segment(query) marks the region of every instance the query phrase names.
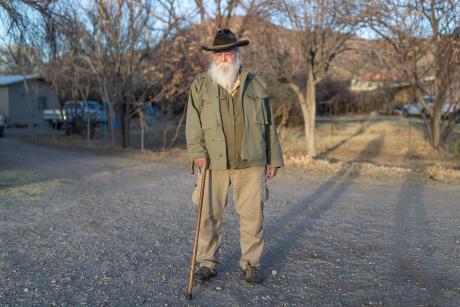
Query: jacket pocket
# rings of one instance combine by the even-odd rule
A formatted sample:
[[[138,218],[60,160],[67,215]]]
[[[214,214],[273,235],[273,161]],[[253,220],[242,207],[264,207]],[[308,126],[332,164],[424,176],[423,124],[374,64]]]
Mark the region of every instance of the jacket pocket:
[[[249,93],[248,92],[247,96],[249,100],[248,108],[250,113],[249,115],[249,119],[251,123],[258,124],[265,124],[265,125],[269,123],[268,120],[266,104],[268,103],[268,96],[266,95],[260,95]]]
[[[199,203],[199,187],[198,189],[197,185],[196,183],[193,191],[192,194],[192,203],[196,205],[200,204]]]
[[[268,97],[263,94],[248,93],[246,97],[247,100],[244,105],[247,118],[248,125],[245,137],[248,139],[245,141],[246,147],[245,149],[248,161],[266,161],[266,153],[267,145],[266,139],[267,135],[266,133],[268,125],[268,120],[265,105],[268,101]]]
[[[218,126],[218,118],[215,111],[217,101],[209,98],[210,97],[205,97],[200,116],[202,130],[213,128]]]
[[[197,207],[199,204],[200,193],[201,185],[201,179],[202,173],[198,172],[197,179],[196,183],[195,183],[193,192],[192,193],[192,203],[194,203]]]
[[[201,112],[201,126],[203,133],[205,146],[212,161],[215,156],[214,152],[216,151],[216,146],[215,142],[219,139],[218,134],[219,121],[216,115],[215,106],[216,101],[208,98],[210,97],[205,97],[203,105]]]

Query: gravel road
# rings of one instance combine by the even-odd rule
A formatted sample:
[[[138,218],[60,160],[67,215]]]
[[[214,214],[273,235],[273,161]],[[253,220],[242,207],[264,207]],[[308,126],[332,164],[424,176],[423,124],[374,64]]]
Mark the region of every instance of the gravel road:
[[[0,305],[72,305],[113,306],[124,305],[256,305],[402,306],[460,306],[460,188],[451,186],[443,188],[409,184],[410,178],[404,184],[358,183],[359,173],[344,169],[327,180],[301,179],[288,169],[283,169],[278,177],[269,182],[270,197],[264,208],[265,218],[266,249],[263,258],[263,284],[253,286],[244,283],[238,266],[239,249],[237,216],[231,201],[224,215],[224,235],[221,250],[221,264],[215,281],[194,286],[194,301],[185,301],[185,290],[191,251],[195,214],[191,196],[195,178],[186,172],[184,161],[149,159],[135,156],[102,154],[90,151],[61,149],[28,144],[16,138],[0,138]]]

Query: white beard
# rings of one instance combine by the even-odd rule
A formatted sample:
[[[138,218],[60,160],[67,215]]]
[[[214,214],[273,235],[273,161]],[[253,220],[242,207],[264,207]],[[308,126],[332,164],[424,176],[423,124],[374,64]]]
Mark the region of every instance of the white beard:
[[[215,62],[212,62],[210,67],[208,70],[208,76],[214,81],[223,87],[228,90],[232,89],[234,85],[241,66],[241,59],[238,55],[234,64],[230,64],[229,62],[223,62],[217,65]]]

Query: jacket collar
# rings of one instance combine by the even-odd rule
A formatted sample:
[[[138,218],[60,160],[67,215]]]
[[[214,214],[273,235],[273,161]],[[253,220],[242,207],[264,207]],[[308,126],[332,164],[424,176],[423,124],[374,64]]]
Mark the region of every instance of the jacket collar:
[[[238,101],[242,101],[243,94],[246,90],[249,84],[249,82],[252,78],[252,74],[249,71],[242,67],[241,69],[240,76],[240,89],[238,95]],[[210,82],[209,93],[210,97],[213,97],[218,98],[219,94],[218,89],[218,84],[211,79],[209,78]]]
[[[241,69],[240,82],[240,89],[238,94],[239,96],[237,101],[241,103],[244,92],[245,93],[247,88],[249,84],[249,80],[252,78],[250,72],[243,68]]]

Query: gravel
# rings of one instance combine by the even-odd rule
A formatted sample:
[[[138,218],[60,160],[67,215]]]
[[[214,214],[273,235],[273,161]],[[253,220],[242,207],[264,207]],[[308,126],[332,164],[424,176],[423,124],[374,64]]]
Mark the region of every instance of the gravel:
[[[223,226],[224,234],[220,252],[221,264],[215,281],[195,285],[191,303],[185,297],[194,226],[195,212],[190,196],[196,179],[187,172],[185,161],[172,158],[162,160],[148,159],[138,156],[101,154],[91,151],[60,149],[28,144],[14,138],[0,139],[0,306],[33,305],[96,305],[101,306],[124,305],[313,305],[352,306],[410,305],[457,306],[460,301],[460,188],[451,186],[445,188],[411,184],[409,179],[402,184],[359,183],[359,172],[343,169],[326,180],[308,180],[308,173],[300,177],[287,169],[282,170],[279,176],[269,182],[270,198],[264,208],[266,245],[261,273],[265,281],[260,285],[244,284],[238,264],[239,252],[238,219],[231,201],[225,211]]]

